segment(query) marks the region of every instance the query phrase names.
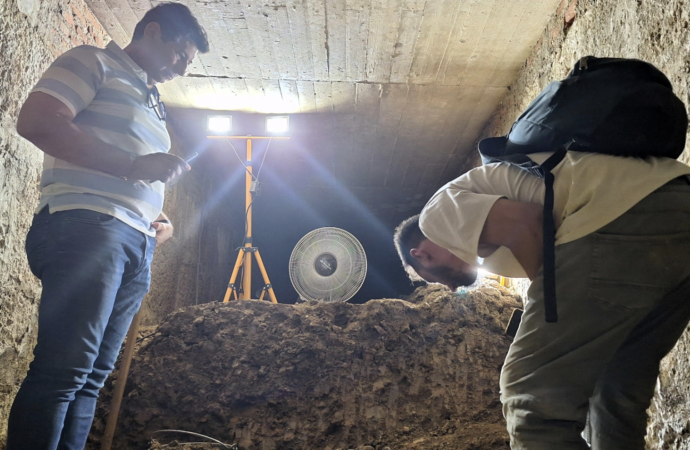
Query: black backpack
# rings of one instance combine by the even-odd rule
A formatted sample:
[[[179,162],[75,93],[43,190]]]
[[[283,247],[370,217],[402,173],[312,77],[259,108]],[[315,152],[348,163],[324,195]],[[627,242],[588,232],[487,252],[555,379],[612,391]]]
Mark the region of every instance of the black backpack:
[[[684,150],[688,121],[685,105],[674,93],[669,79],[651,64],[636,59],[602,58],[587,56],[577,62],[565,80],[551,82],[532,102],[513,124],[507,136],[483,139],[479,143],[479,150],[483,163],[508,162],[545,180],[544,220],[543,225],[544,247],[544,290],[546,322],[557,322],[555,271],[555,226],[553,216],[553,187],[554,177],[551,172],[564,158],[568,150],[637,157],[658,156],[677,159]],[[556,152],[541,165],[535,163],[526,155],[541,152]]]

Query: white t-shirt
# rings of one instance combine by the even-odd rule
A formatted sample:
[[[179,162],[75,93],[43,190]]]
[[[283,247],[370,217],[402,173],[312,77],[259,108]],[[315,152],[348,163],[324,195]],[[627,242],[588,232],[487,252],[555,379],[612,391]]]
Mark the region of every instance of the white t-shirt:
[[[652,192],[676,177],[690,174],[690,166],[668,158],[648,158],[644,159],[578,152],[568,152],[564,160],[552,171],[555,177],[554,190],[554,215],[556,227],[556,246],[573,241],[596,231],[619,217]],[[420,215],[420,227],[425,236],[438,245],[445,248],[467,263],[505,277],[526,277],[526,273],[506,246],[483,259],[478,256],[479,237],[487,217],[495,201],[501,198],[544,204],[544,180],[507,163],[495,163],[476,168],[443,186],[428,202]],[[543,163],[552,153],[541,153],[529,155],[536,163]]]

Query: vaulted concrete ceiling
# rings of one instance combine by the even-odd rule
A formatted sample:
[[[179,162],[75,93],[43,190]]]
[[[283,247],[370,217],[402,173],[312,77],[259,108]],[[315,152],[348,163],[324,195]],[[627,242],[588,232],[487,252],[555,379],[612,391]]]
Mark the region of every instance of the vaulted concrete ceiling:
[[[328,148],[327,154],[315,155],[326,168],[335,167],[334,173],[347,188],[365,190],[362,196],[376,203],[376,188],[385,196],[395,192],[402,196],[391,204],[422,204],[435,188],[466,170],[475,160],[468,157],[478,136],[562,0],[184,0],[208,32],[211,52],[198,56],[184,77],[162,86],[161,93],[168,106],[263,113],[313,113],[335,117],[324,127],[314,127],[314,133],[322,132],[315,154]],[[157,2],[146,0],[85,0],[117,43],[126,45],[138,20]]]

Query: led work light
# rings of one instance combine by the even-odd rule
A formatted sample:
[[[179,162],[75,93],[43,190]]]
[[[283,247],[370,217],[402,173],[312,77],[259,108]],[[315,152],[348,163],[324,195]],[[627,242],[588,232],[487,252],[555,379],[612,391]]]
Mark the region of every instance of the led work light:
[[[230,131],[232,127],[232,116],[228,115],[208,115],[207,118],[207,129],[210,133],[219,134],[226,133]]]
[[[289,129],[289,116],[266,116],[266,132],[276,134],[287,132]]]

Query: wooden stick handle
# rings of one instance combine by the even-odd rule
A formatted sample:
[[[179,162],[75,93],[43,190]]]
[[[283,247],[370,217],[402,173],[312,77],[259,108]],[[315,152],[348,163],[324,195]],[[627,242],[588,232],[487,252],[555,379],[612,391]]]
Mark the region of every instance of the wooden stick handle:
[[[102,441],[101,450],[110,450],[112,443],[119,413],[126,383],[128,376],[135,345],[138,336],[138,332],[141,319],[141,311],[134,316],[127,335],[125,347],[117,379],[109,412],[104,435]]]

